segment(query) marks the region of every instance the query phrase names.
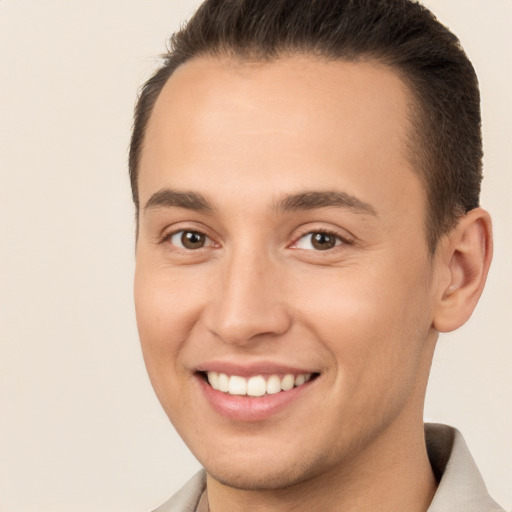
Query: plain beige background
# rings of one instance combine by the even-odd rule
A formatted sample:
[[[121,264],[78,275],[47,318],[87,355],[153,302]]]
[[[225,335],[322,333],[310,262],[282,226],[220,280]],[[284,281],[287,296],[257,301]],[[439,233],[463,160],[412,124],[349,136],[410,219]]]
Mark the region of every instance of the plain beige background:
[[[137,88],[152,71],[168,37],[199,3],[195,0],[116,1],[112,0],[0,0],[0,512],[132,512],[148,510],[161,503],[199,467],[177,436],[159,406],[146,377],[138,344],[132,301],[133,241],[133,216],[126,166],[131,115]],[[428,0],[435,13],[459,35],[481,78],[486,156],[483,203],[495,217],[496,254],[487,289],[473,318],[463,330],[441,338],[435,362],[426,409],[426,418],[457,425],[466,438],[493,495],[508,509],[512,508],[512,358],[511,327],[512,305],[512,222],[509,215],[512,192],[512,0]]]

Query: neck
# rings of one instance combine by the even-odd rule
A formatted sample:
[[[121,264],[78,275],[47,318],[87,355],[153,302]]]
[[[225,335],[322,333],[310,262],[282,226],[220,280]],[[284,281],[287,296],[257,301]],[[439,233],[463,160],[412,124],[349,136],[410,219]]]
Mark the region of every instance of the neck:
[[[375,512],[426,512],[431,502],[437,486],[428,458],[424,437],[423,425],[420,420],[414,429],[389,428],[380,437],[362,452],[358,452],[357,460],[348,460],[324,473],[285,489],[259,490],[244,490],[231,488],[208,477],[207,484],[210,512],[226,512],[242,510],[249,512],[296,512],[312,510],[354,512],[364,510]]]

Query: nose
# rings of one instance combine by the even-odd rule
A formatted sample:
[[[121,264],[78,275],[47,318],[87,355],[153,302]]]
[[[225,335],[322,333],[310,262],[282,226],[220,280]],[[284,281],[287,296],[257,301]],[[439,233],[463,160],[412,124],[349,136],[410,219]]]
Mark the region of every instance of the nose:
[[[242,346],[255,343],[257,339],[266,339],[273,338],[285,333],[291,326],[291,316],[286,304],[285,289],[282,273],[277,263],[261,254],[243,254],[239,253],[231,256],[215,281],[218,285],[209,304],[204,312],[204,319],[207,329],[226,343],[234,344]]]

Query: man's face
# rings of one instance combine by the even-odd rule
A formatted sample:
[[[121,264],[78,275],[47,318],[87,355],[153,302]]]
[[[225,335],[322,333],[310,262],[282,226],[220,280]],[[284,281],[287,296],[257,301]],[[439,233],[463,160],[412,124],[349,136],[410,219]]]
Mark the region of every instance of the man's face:
[[[195,60],[178,69],[163,89],[150,119],[139,170],[140,211],[135,292],[137,319],[145,361],[154,389],[176,429],[213,478],[241,488],[279,488],[333,471],[347,470],[385,453],[389,456],[414,427],[421,428],[423,397],[436,336],[431,326],[436,266],[428,252],[425,234],[425,193],[407,158],[409,92],[393,71],[376,63],[329,63],[306,57],[295,57],[264,64],[241,64],[226,60]]]

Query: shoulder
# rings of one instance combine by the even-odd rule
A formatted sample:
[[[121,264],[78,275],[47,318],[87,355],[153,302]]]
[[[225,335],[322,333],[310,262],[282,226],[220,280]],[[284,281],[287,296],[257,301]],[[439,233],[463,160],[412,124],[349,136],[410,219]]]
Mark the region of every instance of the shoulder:
[[[206,487],[206,473],[202,470],[196,474],[175,494],[171,498],[152,512],[195,512],[200,498]]]
[[[502,508],[492,499],[487,490],[481,475],[461,433],[455,428],[439,424],[425,424],[425,434],[428,454],[435,475],[439,483],[438,488],[428,512],[505,512]]]

